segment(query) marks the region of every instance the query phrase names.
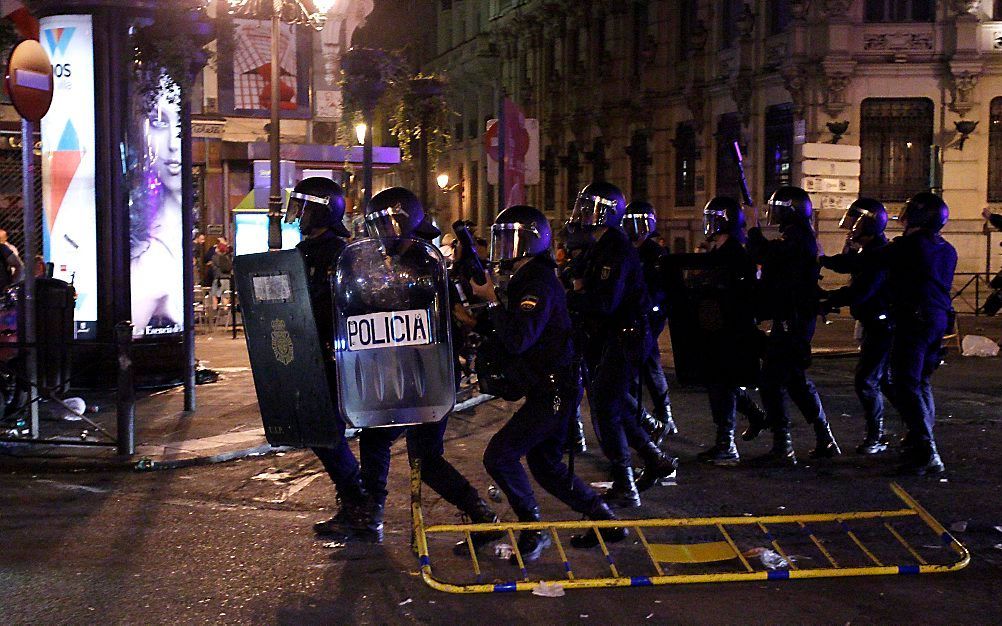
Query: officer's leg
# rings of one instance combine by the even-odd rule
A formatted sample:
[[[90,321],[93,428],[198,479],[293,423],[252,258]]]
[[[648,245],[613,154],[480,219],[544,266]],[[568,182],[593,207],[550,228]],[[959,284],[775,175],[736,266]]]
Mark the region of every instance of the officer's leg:
[[[905,424],[907,431],[902,443],[902,459],[907,462],[913,460],[914,452],[924,444],[923,437],[924,425],[923,420],[925,400],[922,393],[921,385],[922,371],[925,359],[925,345],[915,333],[902,329],[894,335],[890,357],[891,376],[893,381],[895,402]]]
[[[631,453],[623,423],[629,414],[623,397],[632,379],[624,361],[621,348],[616,342],[609,341],[603,350],[601,360],[590,366],[592,376],[588,389],[589,399],[593,417],[599,433],[600,446],[612,465],[614,487],[607,495],[608,501],[620,506],[639,506],[640,501],[633,474]]]
[[[384,505],[387,495],[387,480],[390,464],[392,445],[406,429],[400,426],[390,428],[369,428],[363,429],[359,437],[359,445],[363,486],[374,501],[380,505]]]
[[[664,435],[677,433],[677,427],[673,418],[667,380],[662,366],[661,355],[656,339],[656,335],[651,334],[654,338],[651,349],[643,365],[642,380],[650,395],[654,412],[654,423],[649,426],[662,426],[649,432],[652,438],[659,446]]]
[[[788,352],[775,330],[770,337],[762,367],[760,393],[769,424],[773,434],[773,448],[768,454],[755,461],[760,463],[769,464],[796,465],[796,459],[792,444],[790,418],[785,405],[785,389],[791,375],[792,366]]]
[[[807,377],[805,369],[798,365],[792,372],[788,385],[788,391],[791,399],[798,408],[808,423],[812,425],[816,435],[816,445],[809,455],[813,458],[830,458],[842,454],[832,434],[820,397],[812,380]]]
[[[314,524],[314,530],[318,535],[377,542],[382,540],[383,501],[385,497],[385,474],[383,480],[383,499],[373,498],[363,486],[366,480],[365,472],[367,464],[371,466],[371,459],[366,457],[363,450],[363,466],[361,471],[347,442],[343,437],[334,448],[313,448],[314,451],[337,486],[340,505],[336,514],[328,520]],[[343,421],[340,428],[344,428]]]
[[[484,454],[483,461],[487,471],[507,497],[519,521],[541,521],[541,513],[527,475],[520,460],[547,435],[546,411],[530,396],[512,417],[491,439]],[[519,551],[524,561],[535,561],[551,543],[550,535],[541,531],[521,531],[518,541]]]
[[[901,469],[904,473],[921,475],[942,473],[945,469],[939,455],[933,434],[935,419],[935,406],[930,378],[940,362],[942,336],[945,330],[945,322],[931,327],[924,338],[924,349],[921,354],[922,362],[917,385],[919,414],[913,420],[913,424],[908,428],[913,445],[910,462],[906,462]]]
[[[735,389],[736,410],[747,417],[749,421],[748,426],[741,436],[743,440],[750,441],[756,438],[760,433],[768,428],[768,420],[765,411],[756,403],[749,390],[743,387],[739,387]]]
[[[881,387],[886,374],[887,351],[888,347],[886,330],[874,324],[864,324],[860,357],[855,370],[854,387],[863,409],[866,422],[866,433],[863,443],[856,449],[859,454],[875,454],[886,450],[887,446],[883,431],[884,412],[884,398]]]
[[[740,460],[734,440],[734,435],[736,423],[736,410],[737,388],[726,384],[709,384],[707,388],[712,416],[716,429],[716,437],[714,446],[696,455],[699,460],[720,465],[734,465]]]

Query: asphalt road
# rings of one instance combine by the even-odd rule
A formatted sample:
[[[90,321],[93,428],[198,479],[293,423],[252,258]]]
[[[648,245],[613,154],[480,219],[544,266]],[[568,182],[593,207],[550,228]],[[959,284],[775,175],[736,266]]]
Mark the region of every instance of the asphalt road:
[[[999,469],[1002,377],[997,359],[953,359],[937,374],[938,433],[948,473],[945,479],[906,479],[900,483],[946,525],[967,524],[956,536],[972,550],[971,566],[954,574],[695,585],[632,589],[570,590],[560,599],[521,594],[456,596],[434,591],[421,582],[411,550],[405,454],[400,443],[395,449],[386,539],[382,546],[334,545],[315,540],[309,526],[330,514],[335,492],[310,453],[300,452],[166,472],[79,472],[23,465],[23,460],[0,458],[0,620],[3,624],[94,623],[525,623],[998,623],[1002,618],[1002,473]],[[693,457],[713,437],[705,394],[674,389],[674,409],[683,433],[669,445],[683,460],[676,486],[657,487],[645,496],[645,506],[630,516],[691,516],[831,512],[901,506],[888,488],[894,457],[861,458],[852,452],[862,435],[862,420],[850,388],[852,359],[818,359],[813,370],[845,455],[831,463],[805,463],[793,470],[700,467]],[[486,441],[512,410],[512,405],[495,400],[471,413],[452,417],[446,454],[484,491],[489,481],[479,461]],[[425,495],[425,512],[430,521],[455,522],[457,514],[433,494]],[[590,452],[578,460],[579,472],[590,480],[605,480],[601,455]],[[795,444],[803,459],[814,442],[809,427],[796,417]],[[463,562],[441,558],[437,572],[446,579],[467,577]],[[571,512],[550,498],[543,498],[544,518],[573,519]],[[916,539],[934,559],[947,559],[931,535]],[[740,447],[746,459],[766,451],[765,438]],[[490,571],[505,573],[505,563],[489,562]]]

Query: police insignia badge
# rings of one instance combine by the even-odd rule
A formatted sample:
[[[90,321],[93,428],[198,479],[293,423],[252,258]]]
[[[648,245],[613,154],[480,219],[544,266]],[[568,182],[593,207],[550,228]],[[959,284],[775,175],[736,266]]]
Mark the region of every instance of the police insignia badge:
[[[601,269],[601,280],[608,280],[611,274],[611,266],[603,266]]]
[[[521,301],[519,306],[522,311],[533,311],[537,306],[539,302],[538,297],[529,295],[531,296],[525,296]]]
[[[294,360],[293,343],[284,320],[276,319],[271,322],[272,332],[272,348],[274,352],[276,360],[287,366]]]

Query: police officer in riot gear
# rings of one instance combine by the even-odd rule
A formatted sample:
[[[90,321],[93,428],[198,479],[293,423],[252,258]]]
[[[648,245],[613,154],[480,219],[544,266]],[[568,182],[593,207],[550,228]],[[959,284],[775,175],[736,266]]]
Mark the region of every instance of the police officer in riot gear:
[[[548,491],[576,511],[596,520],[617,519],[608,506],[586,483],[570,473],[562,458],[565,441],[579,395],[579,381],[574,361],[571,324],[564,291],[554,272],[555,264],[550,254],[552,236],[549,223],[540,211],[530,206],[513,206],[499,213],[491,230],[490,260],[505,274],[510,274],[503,304],[497,294],[491,276],[484,285],[470,284],[474,293],[488,302],[489,324],[493,330],[492,340],[499,342],[514,364],[508,371],[521,372],[524,382],[512,382],[523,390],[527,400],[490,441],[484,454],[484,466],[506,496],[520,521],[540,521],[540,509],[520,459],[524,456],[536,481]],[[546,531],[521,531],[517,545],[524,561],[535,561],[552,542]],[[598,546],[598,537],[589,533],[571,538],[574,547],[587,548]],[[604,541],[620,541],[628,535],[625,528],[602,529]]]
[[[637,249],[641,261],[645,282],[651,302],[651,309],[648,314],[652,338],[651,349],[641,368],[641,375],[638,391],[645,385],[653,401],[654,415],[641,408],[641,422],[656,444],[660,445],[666,435],[677,433],[677,427],[673,419],[668,386],[661,362],[661,356],[657,341],[664,328],[667,318],[667,298],[661,277],[660,266],[666,250],[652,238],[656,228],[656,211],[648,201],[634,200],[627,205],[622,223],[624,231]]]
[[[720,328],[709,339],[705,349],[713,363],[707,370],[707,388],[712,416],[716,427],[715,445],[696,455],[699,460],[717,465],[736,465],[740,459],[735,442],[736,410],[746,392],[741,386],[753,383],[758,369],[758,332],[754,311],[754,297],[756,269],[746,249],[745,217],[741,206],[734,198],[719,196],[710,200],[704,208],[704,234],[709,245],[708,257],[711,261],[702,279],[702,288],[715,292],[715,299],[720,305]]]
[[[336,369],[333,359],[333,338],[334,331],[331,283],[337,261],[346,245],[344,240],[349,234],[343,223],[345,204],[343,190],[335,181],[324,177],[310,177],[299,182],[291,193],[286,209],[285,220],[289,224],[298,221],[303,239],[297,246],[305,262],[310,298],[319,337],[324,349],[325,367],[333,401],[337,403]],[[344,436],[345,422],[339,414],[332,419],[341,436],[332,448],[312,448],[336,487],[339,507],[333,518],[313,525],[316,533],[322,536],[338,534],[340,528],[352,528],[357,531],[353,535],[359,538],[372,538],[372,533],[365,523],[371,513],[372,504],[362,485],[359,465]]]
[[[768,224],[780,227],[780,239],[767,240],[757,227],[749,230],[749,249],[753,259],[762,266],[759,319],[773,321],[764,356],[760,392],[774,438],[773,449],[759,461],[767,464],[796,465],[796,459],[791,436],[792,423],[786,407],[784,395],[788,394],[815,432],[816,445],[811,454],[811,458],[829,458],[841,453],[830,429],[819,395],[806,372],[811,360],[811,341],[814,335],[818,308],[818,246],[812,224],[812,205],[809,195],[800,187],[784,186],[774,192],[767,204]]]
[[[590,378],[588,389],[593,418],[598,427],[601,448],[613,466],[613,487],[606,495],[607,501],[620,506],[640,506],[639,491],[655,484],[659,478],[670,475],[677,467],[677,460],[663,452],[640,425],[630,393],[639,375],[640,365],[650,352],[652,340],[647,315],[651,308],[638,253],[621,228],[626,203],[621,191],[609,182],[593,182],[581,190],[567,227],[592,232],[595,241],[585,253],[581,278],[574,278],[573,289],[568,295],[568,305],[589,332],[584,355]],[[645,464],[639,481],[634,478],[630,447],[637,450]]]
[[[888,372],[888,361],[892,338],[892,321],[890,315],[890,295],[886,269],[867,264],[853,272],[850,283],[846,286],[826,293],[821,306],[823,312],[832,311],[843,306],[849,306],[851,314],[861,326],[862,334],[859,359],[854,375],[854,387],[863,409],[866,422],[866,432],[864,440],[856,450],[861,454],[875,454],[885,451],[888,445],[884,435],[884,395],[890,396]],[[869,198],[858,198],[847,209],[839,225],[851,224],[846,246],[850,251],[842,254],[867,254],[888,244],[884,231],[888,220],[887,211],[879,201]]]
[[[934,437],[935,413],[931,377],[941,360],[942,338],[952,323],[951,287],[957,262],[957,253],[954,247],[942,238],[941,231],[949,216],[949,209],[942,198],[930,192],[921,192],[909,199],[898,218],[904,223],[904,234],[886,245],[861,254],[821,259],[822,266],[838,271],[854,271],[867,266],[887,270],[891,307],[895,322],[890,353],[890,373],[896,405],[905,423],[907,433],[903,441],[901,473],[921,475],[942,473],[945,468],[938,452]]]
[[[499,518],[464,476],[444,458],[444,435],[448,422],[447,417],[437,422],[407,427],[388,427],[363,429],[359,439],[362,480],[372,502],[365,528],[378,529],[378,538],[381,539],[392,443],[402,434],[406,433],[408,457],[421,460],[422,479],[425,483],[476,523],[494,523]],[[397,187],[384,190],[373,197],[366,209],[364,218],[369,236],[380,238],[388,247],[397,246],[395,252],[405,256],[411,250],[418,252],[418,247],[410,248],[413,236],[431,239],[440,234],[437,228],[425,218],[423,208],[417,197],[407,189]],[[476,548],[501,537],[499,533],[477,533],[472,537]],[[422,299],[423,295],[416,291],[415,298]],[[347,535],[354,529],[346,527]]]

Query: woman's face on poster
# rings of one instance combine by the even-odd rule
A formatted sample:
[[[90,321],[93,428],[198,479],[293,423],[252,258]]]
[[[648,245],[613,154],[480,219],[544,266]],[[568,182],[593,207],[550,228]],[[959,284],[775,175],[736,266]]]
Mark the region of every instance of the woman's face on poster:
[[[168,93],[165,89],[161,94],[155,107],[150,115],[148,129],[148,138],[155,171],[157,176],[166,189],[171,192],[179,192],[181,188],[181,174],[182,168],[181,157],[180,123],[178,105],[169,101]]]

